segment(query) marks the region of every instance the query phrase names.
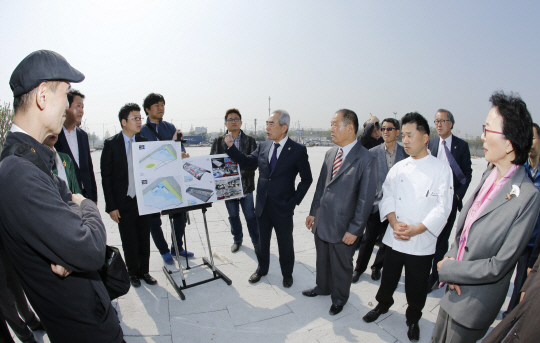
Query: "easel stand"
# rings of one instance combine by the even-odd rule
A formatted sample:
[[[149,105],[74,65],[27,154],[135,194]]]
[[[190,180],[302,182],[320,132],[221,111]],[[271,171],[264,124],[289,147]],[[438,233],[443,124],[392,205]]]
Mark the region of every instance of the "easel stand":
[[[160,213],[163,215],[168,215],[170,222],[173,242],[177,253],[176,254],[175,259],[177,263],[178,270],[172,271],[163,266],[164,273],[175,289],[181,300],[185,300],[185,296],[182,291],[182,290],[197,286],[214,280],[222,279],[229,285],[233,284],[231,280],[217,268],[215,267],[213,258],[206,217],[207,208],[213,206],[210,202],[208,204],[204,204],[169,210],[163,211]],[[179,213],[202,209],[209,254],[209,259],[202,257],[203,263],[192,267],[189,266],[188,258],[186,253],[186,270],[202,266],[206,266],[210,267],[213,273],[213,277],[191,284],[187,284],[183,268],[180,262],[179,247],[177,243],[173,221],[173,215]],[[172,277],[172,273],[180,273],[183,285],[179,286]],[[187,252],[187,245],[185,237],[185,230],[184,233],[184,241],[185,249]]]

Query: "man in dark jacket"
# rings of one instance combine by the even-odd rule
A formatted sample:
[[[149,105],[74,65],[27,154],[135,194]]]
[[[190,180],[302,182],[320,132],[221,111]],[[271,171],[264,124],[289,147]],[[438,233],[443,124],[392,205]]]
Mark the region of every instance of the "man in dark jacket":
[[[358,138],[359,142],[368,150],[385,142],[381,136],[379,120],[376,116],[373,116],[370,112],[370,119],[366,121],[363,125],[364,130]]]
[[[4,249],[19,277],[27,297],[44,326],[51,342],[122,342],[123,336],[119,321],[108,294],[97,271],[103,266],[106,246],[106,230],[95,203],[79,194],[72,195],[64,183],[50,172],[54,162],[54,152],[42,143],[48,136],[61,132],[68,101],[67,94],[71,82],[82,82],[84,75],[70,66],[62,56],[52,51],[40,50],[29,55],[18,65],[11,76],[10,85],[14,95],[15,114],[12,127],[7,136],[0,165],[0,248]],[[22,149],[11,150],[17,146]]]
[[[138,134],[141,128],[141,120],[140,107],[132,102],[123,106],[119,113],[119,118],[123,131],[105,141],[101,158],[101,167],[102,183],[105,201],[105,210],[118,225],[125,259],[132,287],[141,287],[140,278],[150,285],[154,285],[158,282],[149,275],[150,243],[150,215],[139,215],[138,202],[136,195],[132,153],[132,144],[136,142],[147,141],[147,139]]]
[[[256,167],[253,169],[249,169],[241,168],[241,175],[244,197],[239,199],[226,200],[225,202],[229,216],[231,231],[234,240],[231,249],[232,253],[237,252],[242,244],[243,238],[242,227],[239,215],[239,208],[241,205],[248,229],[255,251],[258,252],[259,238],[259,232],[254,207],[253,195],[252,193],[255,189],[254,178]],[[234,108],[227,111],[225,117],[225,124],[228,130],[225,134],[231,133],[236,147],[240,151],[246,155],[250,155],[258,147],[254,138],[246,134],[240,129],[242,124],[240,112]],[[219,136],[213,143],[210,154],[225,154],[227,147],[224,141],[224,136]]]
[[[143,108],[147,116],[146,124],[142,126],[140,133],[144,137],[150,141],[158,141],[169,140],[176,141],[178,136],[182,137],[182,133],[171,123],[164,121],[163,118],[165,111],[165,100],[162,94],[151,93],[143,100]],[[185,211],[173,215],[173,220],[174,230],[178,247],[175,247],[171,242],[171,250],[169,248],[161,227],[162,223],[160,213],[150,214],[150,227],[152,238],[162,257],[165,263],[170,264],[174,263],[172,256],[178,251],[180,256],[186,257],[194,257],[193,253],[183,249],[183,239],[186,223]],[[182,144],[182,153],[186,152]]]

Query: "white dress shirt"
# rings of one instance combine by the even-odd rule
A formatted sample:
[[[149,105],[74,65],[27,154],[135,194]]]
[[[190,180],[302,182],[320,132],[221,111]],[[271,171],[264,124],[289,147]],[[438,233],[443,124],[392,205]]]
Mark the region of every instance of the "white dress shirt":
[[[447,157],[444,147],[443,142],[444,140],[446,143],[447,148],[451,151],[452,141],[452,134],[450,134],[450,136],[443,140],[444,139],[440,138],[439,145],[438,153],[437,154],[437,158],[446,162],[449,163]]]
[[[277,153],[276,159],[278,159],[282,150],[284,146],[287,141],[288,137],[286,135],[285,138],[278,142],[281,145],[277,148],[276,155]],[[274,149],[274,147],[276,143],[274,140],[271,146],[268,158],[269,163],[270,162],[273,155]]]
[[[356,138],[353,142],[341,148],[343,152],[342,153],[342,157],[343,161],[342,163],[344,162],[346,157],[348,154],[356,144],[358,141]],[[339,150],[338,148],[338,152],[339,154]],[[337,154],[336,155],[337,157]]]
[[[407,241],[394,238],[393,228],[389,225],[382,242],[396,251],[412,255],[421,256],[434,254],[436,246],[437,238],[445,226],[452,207],[453,193],[453,184],[452,171],[448,164],[429,154],[425,157],[417,160],[410,157],[399,162],[390,170],[382,186],[383,197],[379,205],[381,221],[385,220],[388,214],[394,212],[398,222],[413,225],[423,224],[428,229],[422,233],[412,237]]]
[[[63,131],[64,133],[70,149],[74,158],[75,163],[77,163],[77,166],[80,166],[78,143],[76,130],[76,126],[70,133],[65,127],[63,127]]]

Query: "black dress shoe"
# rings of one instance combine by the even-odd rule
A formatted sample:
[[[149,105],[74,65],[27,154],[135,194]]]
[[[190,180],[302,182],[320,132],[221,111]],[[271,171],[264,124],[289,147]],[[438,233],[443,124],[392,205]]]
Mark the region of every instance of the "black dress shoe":
[[[136,276],[132,276],[131,275],[130,280],[132,287],[137,288],[141,286],[141,283],[138,277]]]
[[[310,289],[302,291],[302,293],[304,296],[311,297],[315,297],[319,295],[320,294],[315,293],[314,288],[312,289]]]
[[[379,269],[373,268],[372,267],[372,272],[371,276],[372,280],[378,281],[381,277],[381,271]]]
[[[146,283],[150,285],[154,285],[157,284],[157,280],[156,280],[147,273],[140,276],[140,279],[143,279]]]
[[[255,272],[256,273],[253,273],[250,277],[248,281],[251,283],[255,283],[259,282],[262,276],[265,276],[260,274],[259,274]]]
[[[329,314],[332,315],[336,315],[342,311],[343,307],[343,306],[331,304],[333,305],[330,307]]]
[[[242,242],[238,243],[233,243],[233,245],[231,247],[231,252],[233,253],[237,252],[240,248],[240,247],[242,244]]]
[[[368,323],[369,323],[373,322],[379,318],[379,316],[388,312],[388,309],[384,310],[380,308],[377,306],[372,310],[367,313],[363,318],[364,321]]]
[[[354,283],[358,282],[359,279],[362,273],[359,273],[361,272],[355,270],[353,273],[352,277],[352,281],[350,282]]]
[[[283,281],[283,287],[288,288],[290,288],[293,284],[293,278],[292,276],[288,278],[284,278]]]
[[[407,333],[408,337],[411,342],[418,342],[419,340],[420,335],[420,331],[418,323],[414,323],[410,325]]]

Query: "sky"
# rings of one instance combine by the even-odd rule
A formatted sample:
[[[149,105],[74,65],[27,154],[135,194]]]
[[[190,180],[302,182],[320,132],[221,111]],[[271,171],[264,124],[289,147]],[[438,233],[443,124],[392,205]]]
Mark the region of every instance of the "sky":
[[[32,51],[46,49],[58,52],[86,76],[84,82],[71,85],[86,95],[84,123],[89,132],[102,136],[107,130],[111,135],[120,130],[118,112],[125,103],[134,102],[141,105],[145,96],[152,92],[161,93],[166,99],[165,119],[186,132],[192,127],[205,126],[211,132],[223,128],[224,114],[228,108],[238,108],[242,114],[243,126],[252,131],[256,118],[259,131],[268,117],[269,97],[271,110],[284,109],[290,113],[292,129],[329,128],[331,117],[338,109],[347,108],[356,112],[362,124],[371,113],[381,119],[418,110],[431,124],[438,108],[452,111],[456,121],[454,133],[461,137],[479,136],[490,106],[489,97],[495,90],[518,92],[526,103],[535,122],[540,122],[540,36],[537,23],[540,6],[538,1],[356,1],[349,0],[269,1],[210,0],[188,1],[47,1],[1,0],[0,5],[1,58],[0,69],[0,103],[13,103],[8,81],[17,64]]]

